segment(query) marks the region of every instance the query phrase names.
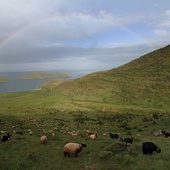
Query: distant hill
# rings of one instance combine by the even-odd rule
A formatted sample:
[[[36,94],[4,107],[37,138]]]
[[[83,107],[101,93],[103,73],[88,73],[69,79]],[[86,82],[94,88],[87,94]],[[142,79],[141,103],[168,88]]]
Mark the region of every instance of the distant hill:
[[[69,74],[65,73],[54,73],[40,72],[34,72],[18,77],[20,79],[41,79],[48,78],[63,77],[69,77]]]
[[[97,102],[108,103],[118,105],[133,105],[145,107],[156,107],[154,108],[168,107],[170,102],[170,45],[165,47],[158,50],[152,52],[130,62],[120,67],[110,70],[93,73],[78,79],[65,81],[54,88],[59,92],[70,96],[72,100],[86,102]]]

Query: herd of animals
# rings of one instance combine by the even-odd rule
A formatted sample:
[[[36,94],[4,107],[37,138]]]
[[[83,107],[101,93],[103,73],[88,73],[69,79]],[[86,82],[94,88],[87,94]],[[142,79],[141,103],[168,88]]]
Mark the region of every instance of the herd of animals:
[[[63,148],[63,153],[65,157],[73,155],[77,157],[79,152],[85,147],[87,147],[88,146],[84,143],[80,144],[78,143],[70,142],[66,144],[65,144]],[[152,142],[144,142],[142,145],[142,150],[145,155],[149,154],[151,155],[154,151],[158,153],[161,153],[161,149],[155,144]],[[119,133],[114,133],[116,134],[110,133],[107,134],[113,139],[118,139],[118,141],[123,142],[126,144],[131,144],[131,146],[133,142],[133,138],[122,138]],[[5,142],[11,139],[11,134],[9,133],[8,132],[5,136],[3,131],[0,131],[0,135],[1,135],[2,142]],[[84,130],[84,132],[88,134],[90,138],[94,140],[97,139],[97,134],[88,130]],[[170,132],[165,131],[161,129],[157,135],[166,137],[166,138],[170,137]],[[44,135],[40,137],[40,142],[43,144],[47,142],[47,137],[48,136]],[[17,132],[15,131],[16,134],[23,135],[23,132]],[[29,134],[32,135],[32,133],[29,129]]]

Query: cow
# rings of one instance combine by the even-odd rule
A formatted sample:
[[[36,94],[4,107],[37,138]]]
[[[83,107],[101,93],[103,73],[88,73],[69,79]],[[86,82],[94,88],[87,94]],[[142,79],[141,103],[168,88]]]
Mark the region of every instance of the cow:
[[[161,153],[161,149],[154,144],[155,143],[149,142],[144,142],[142,146],[142,147],[143,154],[147,155],[145,154],[150,154],[151,155],[153,151],[156,151],[157,153]]]

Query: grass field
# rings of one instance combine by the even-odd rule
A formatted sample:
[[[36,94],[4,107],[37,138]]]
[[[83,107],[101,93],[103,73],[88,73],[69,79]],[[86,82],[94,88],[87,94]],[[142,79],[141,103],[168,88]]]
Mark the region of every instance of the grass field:
[[[170,132],[170,87],[170,45],[160,50],[154,52],[116,69],[90,74],[79,79],[66,81],[54,80],[43,84],[41,90],[12,93],[4,93],[0,94],[0,132],[5,131],[1,136],[11,133],[11,140],[4,142],[0,142],[0,170],[16,170],[25,169],[38,170],[43,169],[76,170],[80,169],[91,170],[170,170],[170,138],[166,138],[162,136],[156,138],[153,134],[158,132],[162,129],[166,131]],[[62,151],[63,147],[68,142],[86,143],[87,148],[83,148],[82,152],[79,153],[77,158],[65,158]],[[142,143],[148,141],[154,142],[162,151],[160,154],[155,152],[151,155],[143,155],[142,150]],[[121,137],[134,137],[133,145],[126,145],[116,139],[112,139],[108,136],[108,132],[116,133],[120,133]],[[91,140],[88,135],[83,131],[87,129],[97,133],[97,140]],[[40,137],[45,133],[48,138],[47,143],[43,144],[40,143]],[[15,134],[16,131],[23,132],[23,135]],[[29,128],[33,133],[31,136],[28,132]],[[69,134],[78,132],[78,136]]]
[[[160,131],[160,129],[169,130],[170,112],[165,111],[135,107],[115,106],[105,104],[102,106],[101,104],[97,103],[72,102],[72,104],[67,103],[62,106],[47,107],[43,105],[42,99],[36,101],[34,106],[31,100],[33,94],[28,92],[10,94],[9,103],[3,103],[3,107],[1,107],[0,129],[7,132],[11,132],[12,135],[11,140],[0,144],[0,165],[1,169],[52,169],[85,169],[89,170],[124,169],[141,169],[168,170],[170,167],[170,139],[162,137],[154,137],[152,133]],[[87,147],[83,149],[81,153],[79,153],[78,158],[65,158],[62,151],[64,143],[71,142],[86,143]],[[160,154],[156,153],[149,156],[143,155],[141,147],[144,141],[152,141],[163,150]],[[125,147],[116,139],[112,139],[107,135],[102,135],[108,132],[119,133],[123,137],[133,137],[134,139],[133,144]],[[46,144],[40,144],[40,138],[43,134],[43,130],[50,131],[52,130],[55,134],[55,137],[48,133],[48,140]],[[84,132],[85,128],[97,133],[97,140],[92,140]],[[67,133],[69,132],[74,132],[79,131],[79,135],[73,137]],[[41,96],[43,92],[37,90],[33,98]],[[22,131],[23,135],[14,134],[13,131]],[[27,131],[29,129],[33,130],[33,135],[29,135]],[[20,103],[16,102],[18,97],[20,99]],[[44,103],[46,104],[46,99],[44,99]],[[6,94],[2,94],[3,98]],[[30,97],[30,104],[28,101]]]

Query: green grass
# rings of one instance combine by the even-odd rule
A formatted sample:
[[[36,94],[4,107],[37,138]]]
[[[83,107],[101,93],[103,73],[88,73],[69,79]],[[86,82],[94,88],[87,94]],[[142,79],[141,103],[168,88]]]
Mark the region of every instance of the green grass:
[[[0,144],[0,165],[1,169],[70,169],[115,169],[127,169],[127,165],[129,169],[157,169],[168,170],[170,167],[169,139],[162,137],[153,137],[153,132],[157,132],[161,129],[167,129],[170,119],[170,115],[166,113],[157,113],[156,119],[153,121],[153,113],[144,113],[117,112],[113,113],[109,112],[103,112],[99,113],[93,112],[71,112],[67,113],[61,112],[53,108],[44,110],[45,109],[31,109],[30,107],[29,114],[27,113],[28,109],[22,111],[19,116],[15,116],[15,110],[12,116],[1,116],[1,120],[0,129],[9,132],[16,130],[17,131],[23,131],[24,135],[19,135],[13,134],[11,140]],[[65,158],[62,151],[64,144],[71,141],[82,143],[86,143],[88,147],[83,149],[81,153],[78,154],[78,158]],[[154,153],[150,156],[143,155],[141,148],[142,142],[151,141],[157,144],[162,150],[161,154]],[[132,146],[122,147],[116,139],[112,139],[108,136],[103,136],[107,131],[115,133],[119,132],[122,137],[133,137],[134,139]],[[48,130],[54,130],[56,136],[48,135],[48,140],[46,144],[42,145],[40,142],[40,136],[43,135],[42,129]],[[97,132],[98,136],[97,140],[93,141],[83,132],[87,129]],[[72,138],[66,133],[62,133],[68,130],[69,131],[79,131],[80,133],[77,137]],[[27,129],[31,129],[33,131],[33,135],[31,136],[27,133]],[[54,127],[59,127],[55,131]],[[136,135],[140,133],[141,137]],[[32,117],[35,121],[31,121]]]
[[[23,92],[3,93],[0,94],[0,130],[8,132],[19,131],[24,131],[23,136],[13,134],[11,140],[4,143],[0,142],[0,169],[4,170],[33,169],[57,169],[66,170],[70,169],[101,170],[117,169],[122,170],[128,169],[133,170],[170,170],[170,139],[162,137],[154,137],[153,133],[163,129],[170,132],[169,121],[170,123],[170,80],[170,45],[164,48],[149,54],[118,68],[111,70],[93,73],[78,79],[61,82],[60,80],[54,80],[43,84],[41,90]],[[78,158],[65,158],[62,152],[64,144],[71,141],[82,143],[86,143],[87,147],[80,153]],[[144,141],[152,141],[163,150],[160,154],[154,153],[150,156],[143,155],[141,148]],[[107,136],[102,135],[107,132],[120,133],[122,137],[133,137],[134,139],[132,146],[125,147],[119,142]],[[42,145],[40,139],[44,128],[46,131],[53,130],[56,136],[48,135],[48,140],[46,144]],[[98,133],[97,140],[93,141],[84,133],[85,128]],[[80,133],[77,137],[73,138],[66,132],[79,131]],[[28,128],[34,132],[31,137],[27,132]]]

